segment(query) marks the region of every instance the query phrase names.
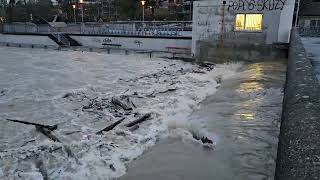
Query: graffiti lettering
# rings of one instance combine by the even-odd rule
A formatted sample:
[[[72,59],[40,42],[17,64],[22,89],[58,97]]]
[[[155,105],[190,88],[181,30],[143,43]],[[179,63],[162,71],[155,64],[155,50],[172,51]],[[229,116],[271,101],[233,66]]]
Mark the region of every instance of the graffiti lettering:
[[[113,41],[109,38],[105,38],[103,41],[103,43],[109,43]]]
[[[283,10],[286,0],[230,0],[228,6],[228,10],[243,11],[250,11],[254,10],[261,11],[268,11],[279,10]]]
[[[134,43],[135,44],[139,46],[139,48],[141,44],[142,44],[144,43],[138,40],[135,40]]]

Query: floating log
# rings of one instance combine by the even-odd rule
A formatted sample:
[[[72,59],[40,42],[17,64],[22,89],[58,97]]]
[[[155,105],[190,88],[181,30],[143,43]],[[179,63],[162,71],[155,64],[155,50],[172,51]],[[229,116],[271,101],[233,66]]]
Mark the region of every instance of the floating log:
[[[73,134],[83,132],[79,130],[76,131],[74,131],[65,133],[65,135],[72,135]]]
[[[35,166],[37,167],[39,171],[42,176],[43,180],[49,180],[48,174],[45,166],[43,162],[43,160],[38,157],[38,158],[35,162]]]
[[[51,131],[45,128],[38,126],[36,126],[36,129],[41,133],[51,140],[55,142],[57,142],[61,143],[63,147],[65,152],[67,153],[68,157],[71,157],[75,159],[76,160],[77,164],[81,164],[77,157],[75,155],[72,151],[67,145],[63,144],[63,142],[57,137],[51,133]]]
[[[193,70],[193,73],[204,74],[205,74],[205,72],[200,70]]]
[[[151,113],[148,113],[144,115],[136,120],[133,121],[127,124],[126,127],[130,127],[135,126],[135,125],[145,121],[151,117]]]
[[[36,129],[44,135],[50,139],[55,142],[58,142],[62,143],[61,142],[57,137],[53,135],[49,129],[39,126],[36,126]]]
[[[58,127],[58,125],[50,126],[52,125],[46,125],[35,123],[24,121],[12,119],[5,119],[8,121],[19,123],[29,125],[33,125],[37,127],[38,125],[38,127],[45,128],[51,131],[53,131],[57,129]]]
[[[67,93],[66,94],[61,97],[63,98],[67,98],[73,96],[73,93],[69,93],[71,92]]]
[[[213,141],[207,137],[206,136],[202,136],[201,138],[197,135],[195,133],[191,132],[194,139],[198,140],[199,142],[199,140],[204,144],[213,144]]]
[[[213,141],[206,137],[202,137],[201,140],[202,143],[205,144],[213,144]]]
[[[161,94],[169,92],[172,92],[177,90],[177,88],[171,88],[167,89],[168,90],[158,92],[154,91],[150,94],[146,95],[146,97],[156,97],[157,94]]]
[[[96,133],[97,134],[102,134],[103,132],[107,132],[113,129],[122,122],[125,118],[123,118],[119,120],[112,124],[101,130]]]
[[[129,131],[130,129],[130,131],[134,131],[138,129],[139,127],[139,125],[135,125],[135,126],[130,127]]]
[[[117,98],[113,97],[111,101],[112,103],[119,106],[125,110],[128,111],[128,110],[132,110],[133,108],[128,105]]]
[[[159,94],[164,93],[175,91],[178,89],[176,88],[170,88],[164,91],[159,92]]]

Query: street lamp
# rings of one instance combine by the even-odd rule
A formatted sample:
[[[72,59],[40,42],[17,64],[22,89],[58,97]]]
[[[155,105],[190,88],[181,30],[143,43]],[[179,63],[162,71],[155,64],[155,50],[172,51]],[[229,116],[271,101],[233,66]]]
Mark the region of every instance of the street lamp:
[[[145,9],[145,5],[146,1],[144,0],[141,1],[141,2],[143,10],[142,23],[143,21],[143,31],[142,31],[144,35],[145,22],[144,24],[144,16],[145,12],[144,14]]]
[[[82,20],[82,24],[84,22],[84,18],[83,5],[83,0],[80,0],[81,8]]]
[[[74,13],[74,21],[76,24],[76,5],[72,5],[72,6]]]
[[[141,1],[141,2],[143,9],[143,23],[144,21],[144,13],[145,5],[146,1],[144,0]]]

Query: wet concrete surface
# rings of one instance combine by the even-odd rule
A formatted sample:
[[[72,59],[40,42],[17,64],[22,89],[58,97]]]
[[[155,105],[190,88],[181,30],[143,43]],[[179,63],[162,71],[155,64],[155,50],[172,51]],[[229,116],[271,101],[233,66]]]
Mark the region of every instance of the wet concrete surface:
[[[220,88],[213,96],[209,97],[201,103],[201,108],[195,111],[188,120],[190,123],[205,129],[209,133],[214,134],[214,140],[216,143],[214,149],[207,149],[199,143],[181,138],[171,138],[162,140],[143,155],[129,165],[128,173],[119,179],[124,180],[156,180],[160,179],[173,180],[203,180],[213,179],[222,180],[270,180],[274,178],[275,164],[281,114],[282,107],[283,89],[285,79],[286,63],[283,59],[276,61],[272,61],[246,64],[239,72],[236,76],[222,81]]]
[[[302,37],[302,42],[305,49],[308,55],[308,59],[309,57],[317,75],[318,81],[320,78],[320,37],[304,37],[303,39]]]

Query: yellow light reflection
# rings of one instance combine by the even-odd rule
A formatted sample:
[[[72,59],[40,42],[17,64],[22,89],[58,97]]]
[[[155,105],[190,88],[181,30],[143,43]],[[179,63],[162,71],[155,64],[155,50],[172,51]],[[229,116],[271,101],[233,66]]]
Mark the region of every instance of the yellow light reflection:
[[[250,93],[259,91],[263,89],[263,85],[260,81],[262,80],[263,76],[263,65],[262,65],[258,63],[257,64],[253,64],[249,66],[249,68],[247,76],[248,76],[246,81],[241,83],[239,88],[238,91],[238,92],[243,93]]]
[[[242,113],[236,114],[235,115],[240,117],[242,121],[243,120],[254,120],[255,118],[255,114],[254,114],[250,112],[246,113]]]

